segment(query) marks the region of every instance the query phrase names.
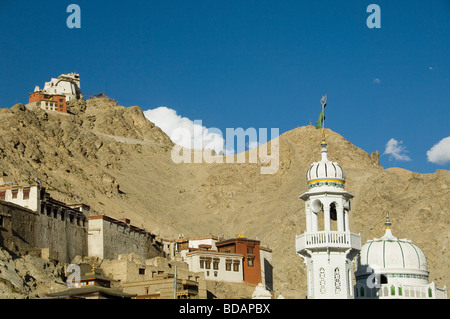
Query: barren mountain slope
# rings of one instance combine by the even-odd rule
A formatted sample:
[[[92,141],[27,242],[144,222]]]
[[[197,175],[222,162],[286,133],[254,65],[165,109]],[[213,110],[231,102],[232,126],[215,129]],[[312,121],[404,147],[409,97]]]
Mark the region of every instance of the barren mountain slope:
[[[320,160],[320,145],[321,133],[313,127],[299,127],[280,136],[280,167],[275,175],[261,175],[259,164],[175,164],[171,158],[172,142],[160,129],[146,119],[139,107],[123,107],[106,98],[93,98],[86,101],[69,102],[68,109],[72,114],[65,115],[45,112],[41,110],[30,111],[20,104],[8,109],[0,109],[0,174],[17,179],[38,178],[44,186],[48,186],[53,196],[60,199],[77,198],[91,206],[94,214],[103,213],[118,218],[129,217],[132,223],[167,238],[175,238],[182,232],[186,237],[210,234],[229,237],[241,234],[250,238],[256,237],[273,250],[275,292],[289,298],[304,298],[306,289],[305,266],[302,259],[295,254],[295,236],[305,231],[304,203],[297,197],[307,191],[306,172],[312,162]],[[440,287],[450,283],[447,267],[449,260],[447,250],[450,220],[447,213],[450,202],[450,171],[440,170],[433,174],[419,174],[400,169],[383,169],[372,156],[353,145],[338,134],[326,129],[329,159],[340,163],[346,174],[346,190],[354,194],[350,216],[350,228],[352,232],[361,233],[363,244],[366,240],[383,236],[384,217],[388,212],[391,217],[393,235],[410,239],[423,249],[428,258],[431,279]]]

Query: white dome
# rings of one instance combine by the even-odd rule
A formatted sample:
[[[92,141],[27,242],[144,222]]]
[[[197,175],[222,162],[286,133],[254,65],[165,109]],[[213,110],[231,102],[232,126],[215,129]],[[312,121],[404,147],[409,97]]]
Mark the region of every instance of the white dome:
[[[387,217],[386,227],[386,231],[384,236],[380,238],[367,241],[367,243],[362,246],[358,263],[357,277],[364,277],[364,273],[370,273],[375,272],[385,274],[389,277],[395,277],[403,281],[419,280],[424,282],[428,282],[428,267],[426,257],[423,251],[417,245],[413,244],[411,240],[397,238],[393,236],[390,227],[389,217]]]
[[[360,255],[362,265],[372,266],[372,269],[375,265],[383,269],[403,269],[428,271],[426,256],[421,249],[409,240],[394,238],[385,238],[386,235],[380,239],[376,239],[369,241],[364,245],[362,247]]]
[[[317,187],[332,187],[343,188],[345,181],[345,174],[343,170],[340,165],[336,162],[332,162],[328,160],[327,155],[326,143],[323,139],[322,144],[322,160],[318,162],[314,162],[310,167],[307,172],[307,178],[308,184],[310,189]]]

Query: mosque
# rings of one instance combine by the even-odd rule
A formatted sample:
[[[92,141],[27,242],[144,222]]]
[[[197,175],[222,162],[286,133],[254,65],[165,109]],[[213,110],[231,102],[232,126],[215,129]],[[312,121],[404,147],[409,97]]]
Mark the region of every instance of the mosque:
[[[322,132],[321,161],[312,163],[307,172],[308,191],[299,197],[305,201],[306,232],[301,235],[296,236],[296,252],[303,258],[307,268],[307,299],[447,299],[447,288],[437,288],[434,282],[429,283],[429,274],[426,256],[423,251],[410,240],[397,238],[392,234],[389,216],[386,217],[385,234],[380,238],[370,240],[361,247],[361,238],[359,234],[350,232],[349,214],[351,209],[350,200],[355,196],[344,190],[345,178],[345,173],[338,163],[329,161],[327,157],[326,138]],[[353,271],[353,262],[356,258],[356,272]],[[354,284],[354,275],[356,279],[356,284]]]

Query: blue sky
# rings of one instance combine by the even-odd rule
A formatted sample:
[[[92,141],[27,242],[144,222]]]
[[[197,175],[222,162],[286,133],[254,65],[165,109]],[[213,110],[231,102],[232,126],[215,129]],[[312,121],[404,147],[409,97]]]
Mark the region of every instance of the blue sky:
[[[224,133],[227,128],[279,128],[280,134],[316,121],[321,109],[320,98],[327,93],[326,126],[369,153],[379,149],[381,163],[385,168],[396,166],[422,173],[431,173],[438,169],[450,169],[449,150],[450,138],[434,152],[440,163],[428,162],[427,151],[449,135],[450,67],[450,0],[413,1],[349,0],[343,1],[270,1],[266,0],[164,1],[88,1],[84,0],[22,1],[0,0],[0,107],[10,107],[16,103],[27,103],[30,91],[62,73],[77,72],[81,75],[81,89],[84,94],[105,93],[125,106],[139,105],[144,111],[164,106],[191,120],[202,120],[203,126],[220,128]],[[371,29],[366,26],[367,6],[373,2],[381,7],[381,29]],[[81,29],[67,28],[67,5],[77,3],[81,9]],[[383,154],[389,141],[390,154]]]

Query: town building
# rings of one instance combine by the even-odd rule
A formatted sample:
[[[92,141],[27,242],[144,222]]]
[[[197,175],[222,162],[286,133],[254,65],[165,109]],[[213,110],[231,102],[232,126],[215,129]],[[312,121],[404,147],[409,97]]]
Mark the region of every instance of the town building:
[[[76,202],[64,202],[51,197],[44,187],[35,181],[10,182],[0,181],[0,240],[4,246],[17,247],[25,251],[32,249],[41,249],[41,254],[45,258],[68,262],[78,255],[82,257],[89,256],[104,259],[117,259],[120,254],[136,253],[145,259],[164,255],[162,244],[153,234],[131,224],[129,219],[119,220],[106,215],[90,216],[91,212],[88,205]]]
[[[135,294],[137,299],[172,299],[176,296],[177,298],[198,299],[206,299],[207,295],[205,279],[202,272],[193,272],[188,269],[188,265],[181,261],[170,261],[162,257],[154,257],[150,259],[144,259],[139,255],[134,253],[120,255],[114,260],[101,260],[98,267],[104,275],[115,280],[124,290],[124,292]],[[174,289],[175,281],[177,293],[174,295]]]
[[[1,241],[4,246],[14,250],[17,249],[27,251],[31,249],[41,249],[47,258],[68,262],[78,255],[87,256],[87,216],[80,210],[81,206],[85,211],[89,211],[89,205],[71,207],[62,202],[52,198],[45,188],[35,181],[23,181],[19,183],[12,182],[0,184],[0,205]]]
[[[93,215],[89,206],[78,202],[57,200],[50,195],[45,188],[36,181],[5,181],[3,177],[0,181],[0,243],[9,249],[27,253],[34,250],[47,260],[57,260],[61,262],[78,264],[79,258],[93,258],[101,261],[101,271],[131,294],[136,294],[137,298],[169,298],[175,297],[192,299],[207,298],[206,280],[220,281],[238,283],[248,282],[256,285],[260,283],[269,291],[273,290],[272,251],[260,245],[260,241],[238,236],[237,238],[225,239],[214,236],[206,236],[185,239],[183,235],[176,240],[163,241],[144,229],[133,225],[129,219],[118,219],[105,215]],[[107,296],[106,288],[112,288],[102,284],[102,280],[97,273],[94,279],[84,278],[80,287],[76,287],[63,293],[48,295],[53,298],[102,298]],[[171,266],[178,267],[178,275]],[[174,284],[177,290],[170,289]]]
[[[199,291],[199,284],[197,281],[190,279],[185,279],[177,278],[173,275],[175,274],[164,273],[160,274],[154,274],[152,279],[133,282],[122,283],[124,292],[136,295],[136,299],[205,299],[206,295],[206,290],[203,296]]]
[[[225,239],[210,235],[201,237],[187,238],[181,237],[173,242],[165,243],[166,251],[170,251],[172,258],[186,262],[189,266],[189,270],[196,272],[203,272],[206,280],[230,282],[238,283],[241,282],[247,282],[253,284],[263,283],[267,289],[273,290],[273,279],[272,250],[266,247],[262,247],[259,240],[248,239],[240,235],[235,238]]]
[[[350,232],[349,214],[350,210],[350,201],[354,196],[344,190],[345,178],[344,172],[338,163],[329,161],[327,155],[326,141],[324,137],[321,144],[322,160],[312,164],[307,172],[308,191],[299,197],[305,201],[306,232],[296,237],[296,252],[303,258],[307,268],[307,298],[312,299],[327,299],[331,298],[354,299],[353,288],[353,260],[358,254],[361,249],[361,236]]]
[[[223,253],[215,251],[198,249],[200,250],[189,251],[185,250],[183,254],[185,262],[189,265],[189,269],[194,272],[204,272],[206,280],[222,281],[229,282],[242,282],[244,277],[243,264],[243,257],[241,254]]]
[[[117,259],[119,254],[127,254],[133,252],[138,254],[145,259],[163,255],[161,247],[161,243],[157,240],[155,235],[141,228],[132,225],[129,219],[116,219],[112,217],[103,215],[97,216],[89,216],[88,231],[88,255],[91,257],[97,257],[103,259]]]
[[[447,288],[438,288],[434,282],[429,283],[429,275],[427,259],[422,249],[407,239],[399,239],[392,234],[389,216],[386,216],[385,233],[382,237],[367,241],[362,247],[361,252],[357,259],[355,294],[356,299],[447,299]]]
[[[136,297],[136,295],[123,292],[123,291],[111,287],[111,279],[96,273],[94,266],[91,272],[87,273],[80,278],[79,282],[74,282],[73,287],[63,291],[51,293],[47,293],[48,299],[130,299]]]
[[[246,238],[242,236],[238,237],[220,241],[216,243],[217,248],[218,252],[232,254],[237,254],[242,255],[243,259],[242,267],[243,269],[243,281],[250,283],[257,284],[262,283],[261,270],[260,241]]]

